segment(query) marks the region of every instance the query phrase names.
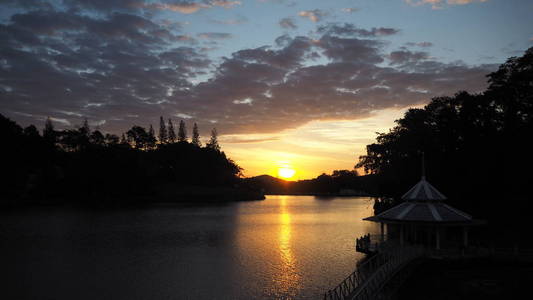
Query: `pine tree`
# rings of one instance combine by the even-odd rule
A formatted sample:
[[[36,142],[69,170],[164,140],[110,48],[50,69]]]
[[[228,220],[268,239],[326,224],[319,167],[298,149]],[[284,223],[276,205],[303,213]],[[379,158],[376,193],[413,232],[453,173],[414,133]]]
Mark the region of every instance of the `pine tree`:
[[[120,144],[128,144],[128,142],[124,133],[122,133],[120,141]]]
[[[178,142],[187,142],[187,131],[185,123],[182,119],[180,122],[178,133]]]
[[[85,118],[83,123],[82,127],[79,128],[79,132],[83,135],[88,138],[89,137],[91,132],[90,129],[87,118]]]
[[[176,141],[176,136],[173,124],[170,118],[169,117],[168,124],[168,139],[169,143],[175,143]]]
[[[167,130],[163,117],[161,115],[160,120],[159,139],[160,144],[164,144],[168,143],[168,139]]]
[[[146,145],[148,149],[154,149],[156,145],[156,141],[155,132],[151,124],[150,123],[150,128],[149,128],[147,141]]]
[[[216,129],[217,128],[213,128],[211,132],[211,136],[209,141],[206,145],[206,147],[217,151],[220,151],[220,147],[218,143],[218,133]]]
[[[56,141],[56,133],[50,117],[48,117],[45,122],[45,125],[43,131],[43,137],[47,142],[51,143],[55,143]]]
[[[198,127],[196,123],[194,123],[193,129],[192,144],[196,146],[201,147],[201,143],[200,138]]]

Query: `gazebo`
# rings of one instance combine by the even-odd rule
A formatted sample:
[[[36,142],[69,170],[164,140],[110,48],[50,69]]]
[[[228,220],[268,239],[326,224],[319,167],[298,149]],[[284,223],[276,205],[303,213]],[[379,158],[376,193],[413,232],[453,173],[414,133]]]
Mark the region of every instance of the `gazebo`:
[[[473,220],[472,216],[448,205],[444,203],[446,197],[427,181],[422,170],[422,179],[401,197],[404,202],[374,216],[369,217],[362,219],[369,221],[380,223],[381,232],[380,241],[389,240],[398,240],[401,246],[407,243],[412,244],[423,245],[427,247],[435,247],[438,251],[443,245],[447,248],[458,246],[464,249],[468,246],[468,228],[481,222]],[[371,245],[369,236],[367,236],[366,244]],[[362,252],[368,252],[368,249],[362,249]],[[374,247],[371,252],[378,251]]]

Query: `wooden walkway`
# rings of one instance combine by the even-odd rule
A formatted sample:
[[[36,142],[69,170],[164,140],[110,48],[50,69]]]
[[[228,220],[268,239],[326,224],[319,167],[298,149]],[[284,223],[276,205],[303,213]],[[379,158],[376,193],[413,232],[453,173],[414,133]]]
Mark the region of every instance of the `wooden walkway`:
[[[410,262],[415,259],[422,256],[424,252],[422,248],[418,247],[404,247],[389,251],[379,252],[359,265],[355,271],[344,280],[335,288],[325,293],[324,300],[358,299],[356,300],[374,299],[384,285],[399,271]]]
[[[378,299],[388,299],[382,290],[391,279],[405,276],[397,276],[399,273],[404,275],[406,267],[419,258],[431,257],[447,258],[490,257],[505,259],[518,259],[522,261],[533,261],[533,250],[512,248],[471,248],[467,251],[453,250],[435,250],[417,246],[401,246],[393,241],[387,241],[380,244],[374,241],[372,237],[363,236],[356,243],[356,247],[369,247],[366,249],[358,249],[358,251],[371,254],[369,258],[358,265],[356,270],[347,277],[337,286],[324,294],[324,300],[355,300]]]

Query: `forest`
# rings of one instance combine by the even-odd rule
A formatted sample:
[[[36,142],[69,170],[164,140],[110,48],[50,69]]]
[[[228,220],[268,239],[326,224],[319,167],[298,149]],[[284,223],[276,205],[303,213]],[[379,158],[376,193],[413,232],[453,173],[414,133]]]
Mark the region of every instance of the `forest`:
[[[488,220],[490,226],[503,232],[523,234],[530,216],[529,211],[531,196],[533,161],[531,141],[533,130],[533,48],[529,48],[523,56],[510,58],[494,72],[488,75],[488,88],[483,93],[473,94],[462,91],[453,96],[433,98],[424,108],[408,110],[389,132],[379,134],[375,143],[368,145],[366,155],[361,156],[356,166],[371,174],[376,174],[377,186],[380,194],[395,197],[397,203],[399,197],[421,178],[421,157],[424,152],[427,180],[448,197],[448,203],[471,214],[476,218]]]
[[[140,126],[134,126],[120,137],[112,134],[104,134],[98,130],[91,130],[86,119],[79,128],[60,130],[55,130],[51,118],[47,119],[42,136],[34,125],[23,128],[0,114],[0,132],[3,142],[1,193],[1,205],[45,204],[72,203],[96,205],[143,203],[161,201],[204,200],[210,199],[227,200],[262,199],[262,195],[241,185],[241,168],[221,151],[217,138],[217,130],[213,129],[209,140],[205,146],[201,145],[198,127],[194,124],[191,142],[188,141],[186,124],[181,120],[177,135],[171,120],[166,123],[161,116],[159,132],[157,138],[151,125],[148,130]]]

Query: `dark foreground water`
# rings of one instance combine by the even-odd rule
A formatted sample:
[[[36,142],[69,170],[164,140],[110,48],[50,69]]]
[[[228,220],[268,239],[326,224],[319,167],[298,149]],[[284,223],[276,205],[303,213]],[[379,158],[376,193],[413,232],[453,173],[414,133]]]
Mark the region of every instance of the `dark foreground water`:
[[[250,299],[319,299],[326,290],[337,284],[353,271],[356,261],[363,257],[354,250],[354,239],[362,234],[378,232],[376,225],[360,220],[372,214],[373,201],[369,198],[337,198],[322,200],[309,196],[268,196],[265,201],[232,203],[220,206],[168,207],[107,211],[93,211],[70,209],[37,209],[0,213],[0,245],[1,299]]]

